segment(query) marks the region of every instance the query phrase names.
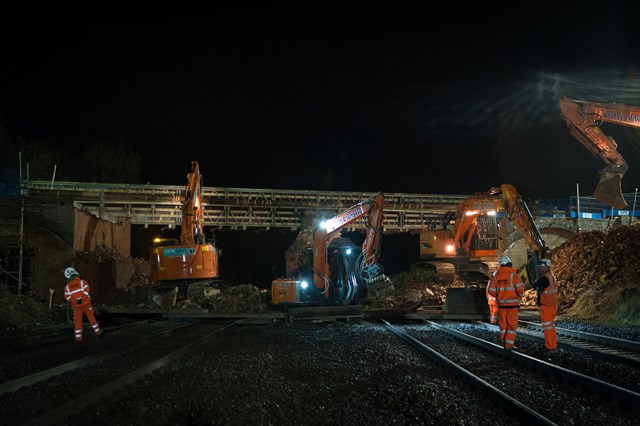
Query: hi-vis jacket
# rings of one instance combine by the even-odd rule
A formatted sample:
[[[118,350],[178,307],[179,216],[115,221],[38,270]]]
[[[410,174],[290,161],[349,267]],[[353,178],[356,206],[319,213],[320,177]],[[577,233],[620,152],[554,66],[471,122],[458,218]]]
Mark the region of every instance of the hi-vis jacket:
[[[550,306],[557,306],[557,300],[558,294],[556,281],[555,276],[550,272],[552,271],[548,271],[540,277],[545,277],[549,284],[539,291],[540,299],[539,305]]]
[[[524,285],[516,269],[506,266],[501,266],[498,270],[494,272],[489,282],[487,289],[487,293],[495,297],[496,297],[499,307],[515,306],[519,306],[524,292]]]
[[[86,281],[82,280],[78,277],[76,277],[66,285],[64,289],[64,293],[65,299],[69,301],[73,307],[83,307],[90,303],[89,285]]]

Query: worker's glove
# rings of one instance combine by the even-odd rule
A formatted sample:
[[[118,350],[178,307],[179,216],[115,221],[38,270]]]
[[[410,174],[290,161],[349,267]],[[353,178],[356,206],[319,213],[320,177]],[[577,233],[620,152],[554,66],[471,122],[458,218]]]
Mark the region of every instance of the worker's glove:
[[[80,299],[76,299],[76,304],[78,304],[78,305],[82,303],[82,299],[78,298]]]

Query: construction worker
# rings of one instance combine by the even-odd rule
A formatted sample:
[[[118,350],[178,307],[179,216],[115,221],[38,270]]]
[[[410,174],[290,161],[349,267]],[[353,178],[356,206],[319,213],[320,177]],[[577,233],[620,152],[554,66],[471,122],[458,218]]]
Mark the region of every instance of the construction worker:
[[[557,349],[557,340],[555,324],[555,319],[557,311],[557,299],[558,293],[557,288],[556,279],[551,270],[552,262],[548,259],[542,259],[538,261],[539,279],[533,284],[533,288],[538,292],[538,304],[539,308],[541,325],[544,333],[545,345],[546,349],[553,351]]]
[[[83,315],[86,315],[89,322],[96,336],[101,336],[103,332],[96,321],[92,306],[90,299],[89,286],[85,280],[80,279],[79,274],[74,268],[70,267],[64,270],[64,274],[67,280],[67,284],[64,289],[64,297],[70,303],[73,308],[73,313],[75,329],[74,333],[76,342],[81,342],[83,339]]]
[[[488,302],[489,310],[489,317],[490,323],[494,325],[498,323],[498,305],[496,297],[489,294],[488,290],[490,283],[490,279],[487,284],[486,293],[486,297]]]
[[[492,296],[496,297],[498,305],[498,321],[500,332],[500,339],[505,349],[512,350],[514,347],[518,322],[518,312],[524,289],[524,285],[516,270],[512,266],[512,262],[508,256],[502,256],[499,260],[499,269],[493,273],[490,280],[486,291]]]

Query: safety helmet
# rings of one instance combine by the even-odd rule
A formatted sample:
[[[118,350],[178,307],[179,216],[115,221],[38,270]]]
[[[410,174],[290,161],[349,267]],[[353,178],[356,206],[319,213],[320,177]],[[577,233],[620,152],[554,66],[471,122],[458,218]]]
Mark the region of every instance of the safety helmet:
[[[501,266],[505,266],[512,263],[511,259],[507,256],[501,256],[499,259],[499,265]]]
[[[550,268],[552,265],[552,261],[551,263],[550,259],[543,258],[538,261],[538,265],[542,265],[546,266]]]
[[[64,274],[67,279],[69,279],[73,276],[79,276],[79,274],[74,268],[68,267],[70,268],[65,269]]]

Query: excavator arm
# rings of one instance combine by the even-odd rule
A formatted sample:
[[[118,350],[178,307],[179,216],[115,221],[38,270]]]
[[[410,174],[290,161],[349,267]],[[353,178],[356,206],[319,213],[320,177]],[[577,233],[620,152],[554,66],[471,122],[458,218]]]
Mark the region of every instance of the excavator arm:
[[[378,192],[378,194],[349,208],[328,220],[322,222],[314,234],[313,263],[314,274],[313,283],[317,288],[326,290],[330,273],[327,258],[327,252],[330,236],[335,232],[355,221],[366,216],[366,236],[362,246],[363,260],[363,267],[365,271],[378,270],[375,266],[380,254],[380,248],[382,229],[384,201],[384,196],[382,192]]]
[[[600,180],[594,192],[595,198],[617,209],[624,209],[629,206],[624,199],[621,188],[621,181],[629,166],[617,150],[617,144],[613,138],[604,134],[599,126],[604,122],[640,128],[640,108],[612,103],[608,104],[602,104],[568,99],[563,97],[559,101],[560,111],[572,135],[597,158],[601,159],[606,165],[600,173]]]
[[[527,262],[522,268],[519,273],[523,281],[527,286],[536,281],[538,277],[538,269],[537,265],[538,259],[547,257],[549,250],[533,218],[527,205],[512,185],[506,184],[502,184],[499,189],[494,190],[501,192],[505,203],[508,218],[513,222],[527,243],[530,248],[527,254]]]
[[[548,250],[539,230],[527,205],[517,192],[513,186],[508,184],[502,184],[500,188],[501,193],[506,205],[508,218],[513,222],[531,249],[534,250],[539,258],[545,257]]]
[[[181,244],[185,245],[196,244],[204,244],[203,240],[204,236],[202,232],[202,211],[201,204],[202,176],[199,170],[199,165],[197,161],[192,161],[192,172],[187,175],[188,183],[186,187],[182,209]]]

